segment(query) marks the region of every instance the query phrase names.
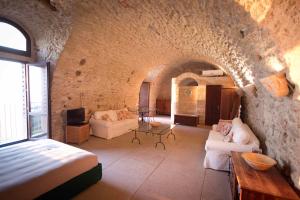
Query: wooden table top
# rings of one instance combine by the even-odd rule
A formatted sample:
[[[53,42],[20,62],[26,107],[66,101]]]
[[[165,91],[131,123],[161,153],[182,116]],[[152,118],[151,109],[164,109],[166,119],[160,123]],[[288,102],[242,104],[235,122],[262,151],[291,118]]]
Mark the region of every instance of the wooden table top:
[[[232,157],[232,161],[237,180],[240,188],[249,190],[282,198],[287,199],[292,199],[299,200],[299,197],[287,182],[280,174],[276,168],[274,167],[266,171],[259,171],[254,169],[247,164],[241,156],[241,153],[237,152],[231,152]]]

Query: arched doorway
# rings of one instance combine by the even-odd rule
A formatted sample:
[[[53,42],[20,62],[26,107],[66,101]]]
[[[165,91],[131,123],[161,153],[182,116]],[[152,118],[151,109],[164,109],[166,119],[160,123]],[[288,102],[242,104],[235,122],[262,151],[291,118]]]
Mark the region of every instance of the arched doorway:
[[[172,79],[172,84],[171,109],[171,121],[174,122],[175,116],[187,116],[192,117],[196,116],[199,124],[203,124],[210,125],[217,122],[221,117],[226,116],[221,114],[231,115],[231,110],[237,108],[231,105],[231,97],[236,94],[234,84],[232,80],[229,76],[211,77],[204,76],[189,72],[180,75]],[[212,117],[206,115],[213,113],[210,108],[212,108],[218,111],[212,118],[213,119],[208,121],[205,119],[209,119]],[[218,95],[215,95],[213,90],[210,90],[215,87],[219,89],[218,91]],[[212,100],[208,100],[207,98],[217,99],[216,103],[211,104]],[[233,91],[232,93],[227,91]],[[205,112],[209,109],[209,112]],[[220,113],[223,111],[225,113]]]

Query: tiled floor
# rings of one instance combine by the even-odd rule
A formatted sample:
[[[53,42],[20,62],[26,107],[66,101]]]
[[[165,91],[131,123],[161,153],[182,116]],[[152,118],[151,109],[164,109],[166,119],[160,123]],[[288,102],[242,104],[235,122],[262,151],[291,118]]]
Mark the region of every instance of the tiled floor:
[[[208,133],[208,129],[183,126],[178,125],[173,129],[176,136],[176,141],[171,137],[168,138],[164,137],[164,141],[166,145],[166,150],[163,150],[162,146],[154,147],[154,143],[159,139],[157,137],[140,133],[138,135],[141,140],[141,144],[131,142],[133,135],[131,132],[110,140],[106,140],[94,137],[91,137],[89,141],[79,147],[88,150],[97,154],[103,165],[103,175],[102,180],[78,195],[75,199],[131,199],[140,200],[144,199],[179,200],[201,199],[206,200],[225,200],[230,199],[230,191],[227,173],[211,170],[207,170],[203,168],[203,161],[205,154],[204,146]],[[168,118],[161,118],[161,121],[168,121]]]

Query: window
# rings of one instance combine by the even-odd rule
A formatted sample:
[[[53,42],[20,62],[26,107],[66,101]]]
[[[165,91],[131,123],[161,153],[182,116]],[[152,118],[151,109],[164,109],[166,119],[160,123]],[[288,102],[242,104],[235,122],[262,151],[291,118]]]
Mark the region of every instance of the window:
[[[3,144],[21,140],[27,139],[27,125],[26,102],[26,89],[25,72],[25,68],[23,64],[16,62],[6,61],[0,60],[0,93],[2,94],[0,100],[0,145]]]
[[[31,55],[31,41],[29,35],[25,32],[23,28],[17,24],[5,18],[0,17],[0,51],[8,53],[11,53],[24,56],[30,57]]]
[[[50,129],[49,124],[49,104],[48,100],[49,70],[49,63],[34,63],[36,64],[25,63],[21,61],[26,55],[31,61],[31,41],[28,34],[17,24],[7,19],[0,17],[0,92],[2,95],[0,99],[0,146],[3,146],[35,137],[48,137]]]

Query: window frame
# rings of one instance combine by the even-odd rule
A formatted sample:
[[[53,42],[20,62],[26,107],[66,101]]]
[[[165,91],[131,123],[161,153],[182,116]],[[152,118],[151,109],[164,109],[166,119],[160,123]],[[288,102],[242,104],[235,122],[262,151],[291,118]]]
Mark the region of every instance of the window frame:
[[[31,40],[29,34],[19,25],[13,21],[6,18],[0,16],[0,22],[3,22],[8,24],[14,27],[20,31],[24,36],[26,40],[26,51],[24,51],[12,48],[1,46],[0,47],[0,51],[5,53],[9,53],[13,54],[27,57],[31,57],[31,48],[32,50],[31,44]]]

